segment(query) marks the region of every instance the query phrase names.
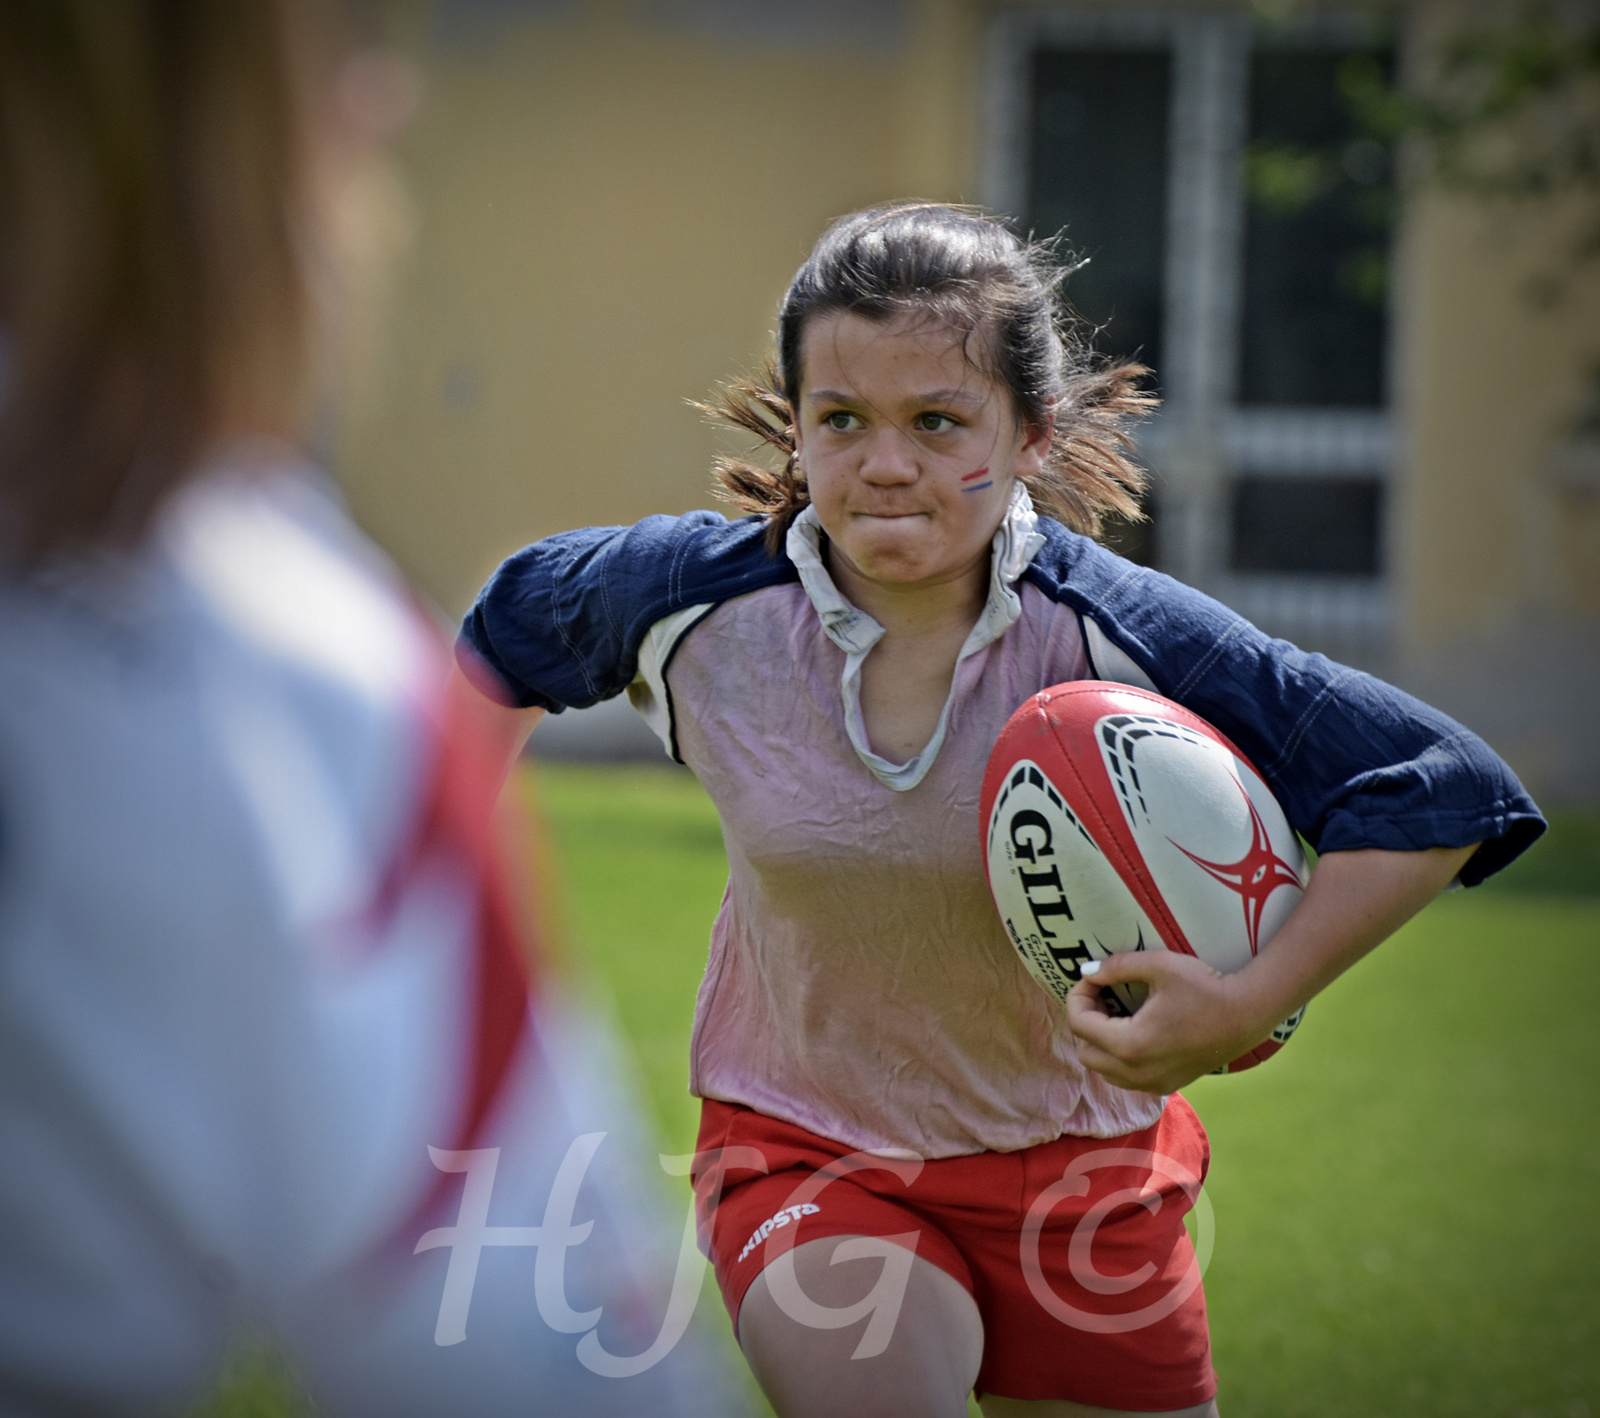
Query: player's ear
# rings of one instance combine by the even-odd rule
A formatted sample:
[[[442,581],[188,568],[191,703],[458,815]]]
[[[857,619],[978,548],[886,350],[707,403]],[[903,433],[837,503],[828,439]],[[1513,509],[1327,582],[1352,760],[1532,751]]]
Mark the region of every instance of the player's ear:
[[[1028,476],[1041,472],[1050,453],[1054,432],[1054,420],[1042,425],[1024,424],[1022,430],[1023,438],[1018,452],[1014,471],[1019,476]]]

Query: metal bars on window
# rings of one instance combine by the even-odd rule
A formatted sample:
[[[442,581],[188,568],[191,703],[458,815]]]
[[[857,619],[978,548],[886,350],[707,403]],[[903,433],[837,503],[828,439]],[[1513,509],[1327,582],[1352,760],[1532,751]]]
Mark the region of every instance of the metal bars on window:
[[[1359,22],[1324,17],[1262,40],[1246,15],[1039,9],[1004,11],[990,23],[986,81],[985,202],[1026,226],[1063,221],[1068,244],[1093,260],[1073,222],[1076,193],[1032,190],[1050,172],[1096,181],[1092,169],[1071,161],[1039,162],[1036,144],[1070,140],[1050,113],[1072,107],[1057,89],[1098,56],[1135,74],[1148,72],[1128,56],[1162,56],[1168,80],[1159,348],[1146,337],[1140,354],[1155,366],[1164,408],[1141,435],[1141,449],[1154,474],[1159,566],[1212,592],[1275,633],[1360,659],[1377,658],[1387,639],[1390,616],[1381,531],[1394,441],[1388,409],[1241,402],[1242,391],[1260,400],[1263,332],[1283,329],[1280,290],[1293,290],[1293,268],[1263,295],[1264,264],[1247,273],[1247,234],[1265,231],[1294,259],[1297,230],[1262,216],[1245,184],[1260,164],[1251,143],[1252,101],[1297,63],[1315,75],[1330,73],[1328,62],[1270,56],[1347,52],[1372,40]],[[1331,158],[1280,146],[1260,158],[1270,179],[1276,161],[1291,180],[1345,181]],[[1105,342],[1120,353],[1114,280],[1095,287]],[[1117,204],[1088,191],[1078,205],[1114,214]],[[1316,235],[1317,210],[1291,218]],[[1076,140],[1097,141],[1079,117]],[[1246,290],[1251,280],[1253,323],[1247,327]],[[1105,116],[1106,141],[1124,141]],[[1242,368],[1251,368],[1252,388],[1241,390]],[[1123,327],[1152,328],[1143,316]]]

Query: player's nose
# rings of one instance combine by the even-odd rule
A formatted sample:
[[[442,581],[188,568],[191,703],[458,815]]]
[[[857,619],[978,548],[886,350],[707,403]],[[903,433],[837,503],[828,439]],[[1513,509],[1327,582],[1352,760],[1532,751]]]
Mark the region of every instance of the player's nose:
[[[881,426],[870,433],[864,443],[859,470],[862,480],[876,486],[890,486],[914,482],[920,474],[915,445],[899,430],[890,426]]]

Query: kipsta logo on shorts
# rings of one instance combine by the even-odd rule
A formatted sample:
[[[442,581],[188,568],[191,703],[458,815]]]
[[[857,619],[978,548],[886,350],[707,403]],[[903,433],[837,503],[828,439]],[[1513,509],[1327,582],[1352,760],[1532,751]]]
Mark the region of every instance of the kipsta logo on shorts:
[[[775,1230],[798,1221],[802,1216],[818,1214],[821,1208],[813,1203],[807,1202],[785,1207],[762,1223],[750,1237],[738,1258],[738,1262],[743,1262],[751,1252]]]

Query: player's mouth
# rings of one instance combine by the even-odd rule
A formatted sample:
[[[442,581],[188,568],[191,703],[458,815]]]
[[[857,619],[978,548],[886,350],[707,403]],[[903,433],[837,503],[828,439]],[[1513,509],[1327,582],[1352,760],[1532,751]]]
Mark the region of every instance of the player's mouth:
[[[920,518],[929,518],[933,515],[927,511],[913,510],[878,510],[870,511],[863,510],[850,513],[851,517],[861,521],[870,521],[888,524],[899,523],[907,523]]]

